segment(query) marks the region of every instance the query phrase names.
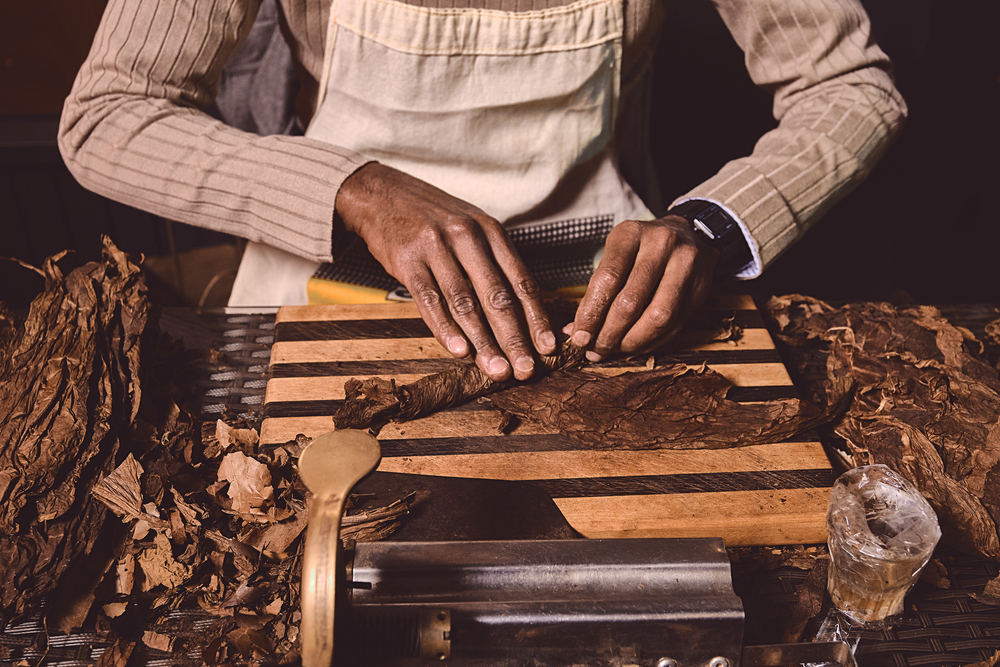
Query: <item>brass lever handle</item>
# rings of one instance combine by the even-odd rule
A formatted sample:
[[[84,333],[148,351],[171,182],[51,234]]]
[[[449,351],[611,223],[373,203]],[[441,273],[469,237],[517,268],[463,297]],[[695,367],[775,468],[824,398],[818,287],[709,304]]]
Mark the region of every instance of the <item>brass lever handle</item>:
[[[339,549],[341,519],[345,503],[351,489],[357,482],[377,467],[381,457],[379,442],[365,430],[338,430],[317,437],[301,454],[298,462],[299,476],[314,496],[310,499],[301,593],[302,614],[301,635],[301,652],[303,667],[330,667],[333,656],[335,602],[339,583],[337,558]]]

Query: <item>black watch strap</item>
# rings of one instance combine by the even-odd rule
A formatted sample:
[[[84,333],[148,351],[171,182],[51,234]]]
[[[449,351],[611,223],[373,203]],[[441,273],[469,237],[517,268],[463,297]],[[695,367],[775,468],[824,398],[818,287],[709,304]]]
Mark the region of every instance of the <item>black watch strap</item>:
[[[703,200],[689,200],[670,209],[666,214],[679,216],[687,219],[695,232],[699,234],[714,248],[720,253],[717,265],[719,272],[735,273],[752,261],[753,256],[746,239],[739,225],[723,208],[712,202]]]

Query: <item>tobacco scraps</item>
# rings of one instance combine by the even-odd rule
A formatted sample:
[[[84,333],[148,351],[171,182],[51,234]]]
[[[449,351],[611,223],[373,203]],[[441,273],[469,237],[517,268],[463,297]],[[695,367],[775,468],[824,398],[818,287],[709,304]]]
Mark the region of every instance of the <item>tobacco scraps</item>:
[[[792,345],[822,348],[827,356],[826,394],[843,396],[849,384],[857,386],[847,413],[833,425],[837,434],[846,440],[855,465],[884,463],[913,482],[936,510],[947,544],[1000,561],[1000,376],[982,355],[983,347],[970,331],[951,325],[935,307],[897,308],[885,303],[859,303],[836,308],[810,297],[791,295],[772,299],[767,307],[783,338]]]

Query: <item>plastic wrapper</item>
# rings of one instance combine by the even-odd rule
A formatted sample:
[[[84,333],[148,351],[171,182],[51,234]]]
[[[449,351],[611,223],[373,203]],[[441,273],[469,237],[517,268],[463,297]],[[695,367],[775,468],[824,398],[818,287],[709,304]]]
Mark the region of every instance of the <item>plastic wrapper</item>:
[[[934,510],[911,483],[884,465],[872,465],[853,469],[840,476],[831,491],[827,519],[831,565],[829,572],[828,588],[835,605],[852,620],[862,622],[881,620],[902,611],[904,597],[929,559],[941,536],[941,531]]]

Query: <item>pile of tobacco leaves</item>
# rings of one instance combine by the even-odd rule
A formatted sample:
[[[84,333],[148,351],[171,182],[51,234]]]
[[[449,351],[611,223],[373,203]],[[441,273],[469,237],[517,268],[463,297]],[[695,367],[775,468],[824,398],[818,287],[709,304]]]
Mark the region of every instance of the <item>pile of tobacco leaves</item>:
[[[772,298],[767,308],[783,341],[792,346],[817,350],[826,358],[825,398],[832,403],[850,395],[849,409],[832,424],[834,432],[846,442],[851,465],[886,464],[914,483],[935,509],[943,530],[942,544],[1000,561],[1000,363],[990,358],[1000,332],[1000,319],[984,326],[984,342],[967,329],[954,326],[934,307],[897,308],[885,303],[855,303],[836,308],[811,297],[794,295]]]
[[[47,282],[22,324],[0,305],[0,626],[41,613],[48,632],[70,632],[82,627],[114,643],[100,658],[100,664],[122,666],[142,653],[168,652],[175,663],[293,662],[298,658],[299,583],[306,516],[306,492],[295,471],[296,458],[308,441],[302,438],[282,446],[259,447],[257,431],[234,421],[201,422],[185,404],[186,391],[176,383],[179,345],[159,333],[152,319],[142,272],[106,238],[103,258],[62,275],[57,254],[37,270]],[[380,539],[393,531],[407,508],[405,499],[390,506],[345,517],[345,539]]]

